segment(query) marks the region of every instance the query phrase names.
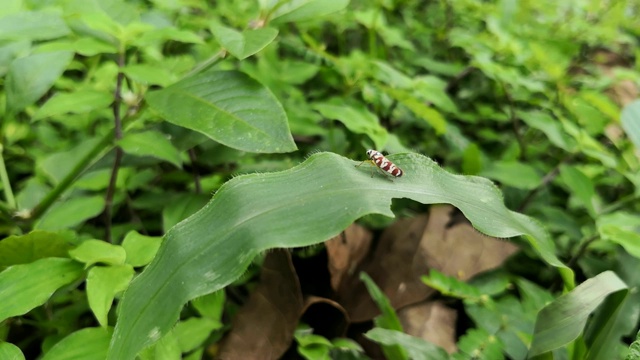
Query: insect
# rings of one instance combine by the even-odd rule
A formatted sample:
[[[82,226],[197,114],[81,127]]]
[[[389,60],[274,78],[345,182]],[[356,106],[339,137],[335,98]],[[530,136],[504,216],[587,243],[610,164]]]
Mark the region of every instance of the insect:
[[[393,163],[389,160],[381,153],[377,150],[369,149],[366,153],[370,160],[367,161],[373,162],[376,166],[384,171],[389,174],[395,177],[400,177],[403,175],[403,171]],[[361,165],[366,161],[364,161],[359,164],[355,166],[357,167]]]

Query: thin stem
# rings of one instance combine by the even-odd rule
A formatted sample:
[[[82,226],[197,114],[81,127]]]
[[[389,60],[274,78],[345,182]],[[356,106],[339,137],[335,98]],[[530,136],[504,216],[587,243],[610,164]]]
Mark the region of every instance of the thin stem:
[[[508,103],[509,107],[509,114],[514,134],[520,149],[520,159],[525,160],[526,158],[526,147],[520,133],[519,125],[517,117],[515,113],[513,101],[503,82],[499,82],[502,88]]]
[[[80,159],[74,168],[41,200],[39,204],[35,206],[29,215],[29,217],[32,221],[38,219],[60,196],[65,191],[66,191],[73,182],[88,166],[99,154],[109,148],[113,135],[110,133],[106,133],[103,137],[84,157]]]
[[[112,223],[113,197],[115,193],[117,178],[123,155],[122,149],[116,144],[115,160],[113,165],[110,179],[105,198],[105,208],[104,212],[105,216],[105,238],[107,242],[112,242],[112,230],[111,232]],[[123,135],[122,128],[122,121],[120,115],[120,109],[122,101],[121,93],[124,76],[122,69],[125,64],[125,55],[124,51],[121,51],[118,56],[117,63],[119,69],[116,81],[116,87],[114,93],[113,113],[114,115],[114,133],[116,142],[121,139]]]
[[[571,258],[567,263],[567,266],[571,268],[576,264],[579,259],[583,256],[587,249],[589,245],[599,238],[599,235],[592,235],[592,236],[582,241],[577,251]]]
[[[6,202],[9,207],[14,209],[18,207],[13,193],[11,185],[6,168],[4,160],[3,151],[3,146],[4,145],[0,144],[0,179],[2,183]]]
[[[523,212],[529,204],[530,202],[541,189],[545,187],[559,174],[559,170],[562,165],[572,160],[575,155],[571,154],[563,159],[548,173],[542,178],[540,185],[530,191],[525,198],[521,203],[517,210],[519,212]]]
[[[188,77],[192,75],[196,74],[209,68],[213,66],[225,57],[227,52],[224,49],[215,54],[204,62],[200,64],[186,75],[185,77]]]

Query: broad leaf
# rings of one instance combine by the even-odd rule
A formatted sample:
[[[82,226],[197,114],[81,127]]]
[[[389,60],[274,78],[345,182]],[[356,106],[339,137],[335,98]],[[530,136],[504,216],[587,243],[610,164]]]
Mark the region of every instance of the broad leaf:
[[[408,354],[410,359],[417,360],[448,360],[449,358],[448,354],[441,348],[425,340],[404,333],[400,331],[380,328],[374,328],[365,334],[366,337],[378,343],[389,346],[392,345],[398,345],[405,349]]]
[[[13,265],[30,263],[43,258],[52,257],[68,257],[67,252],[71,246],[70,242],[73,238],[73,234],[69,231],[52,232],[40,231],[36,230],[24,235],[18,236],[12,236],[5,238],[0,241],[0,267]]]
[[[94,217],[98,215],[103,211],[105,204],[104,197],[96,195],[89,197],[79,197],[65,200],[52,206],[34,226],[36,229],[53,230],[60,230],[69,228],[80,224],[86,220]]]
[[[275,29],[266,27],[252,30],[246,30],[242,32],[236,30],[222,25],[218,23],[211,23],[210,29],[222,47],[226,49],[231,54],[239,59],[244,59],[260,51],[274,40],[279,32]]]
[[[51,98],[41,107],[35,113],[32,120],[37,120],[53,116],[69,113],[86,113],[98,109],[105,109],[113,100],[113,96],[107,92],[81,90],[70,93],[58,93]]]
[[[45,10],[41,11],[28,11],[16,13],[6,16],[0,18],[0,40],[16,39],[39,40],[46,40],[64,36],[70,33],[70,29],[66,25],[61,13],[54,10]]]
[[[10,66],[5,85],[7,101],[7,110],[11,112],[17,112],[32,104],[48,91],[53,84],[61,75],[73,57],[73,53],[68,51],[58,51],[54,52],[39,53],[14,60]]]
[[[570,190],[573,195],[585,206],[591,216],[595,217],[597,213],[597,209],[594,207],[596,194],[595,187],[590,178],[586,176],[583,172],[576,168],[571,166],[564,165],[560,167],[560,177],[565,184]]]
[[[114,298],[117,293],[126,289],[134,274],[133,266],[128,265],[121,265],[117,266],[105,266],[107,267],[96,266],[91,268],[88,273],[86,283],[87,298],[91,309],[101,326],[106,327],[108,326],[107,316],[112,304]]]
[[[0,321],[12,316],[22,315],[43,304],[57,289],[79,278],[82,274],[82,265],[70,259],[56,258],[45,258],[29,264],[17,265],[8,268],[0,273],[0,317]]]
[[[546,262],[559,268],[567,288],[573,288],[573,272],[556,258],[554,244],[541,226],[529,217],[508,210],[502,202],[501,193],[491,182],[483,178],[455,175],[448,173],[427,157],[413,153],[396,155],[388,157],[406,171],[404,177],[393,180],[380,174],[372,178],[368,169],[354,166],[360,163],[331,153],[319,153],[310,157],[302,164],[290,170],[268,174],[253,174],[236,177],[222,186],[212,201],[194,215],[178,224],[170,230],[153,262],[132,283],[123,298],[109,359],[132,359],[143,347],[156,341],[171,328],[177,319],[181,308],[187,301],[223,288],[242,274],[255,255],[267,249],[279,247],[299,247],[319,243],[338,234],[357,219],[365,215],[374,213],[393,217],[390,207],[391,199],[405,197],[425,204],[449,203],[459,208],[478,230],[488,235],[503,238],[523,235]]]
[[[159,132],[155,131],[144,131],[146,132],[134,133],[128,133],[119,142],[119,144],[126,153],[139,156],[151,156],[171,163],[181,169],[182,163],[180,153],[167,138],[166,136]]]
[[[581,333],[590,315],[605,299],[610,294],[627,289],[627,285],[622,282],[614,272],[607,271],[585,281],[572,291],[558,298],[539,312],[536,323],[533,340],[528,356],[535,356],[558,348],[576,339]]]
[[[122,243],[122,246],[126,253],[126,263],[136,267],[147,265],[153,258],[155,256],[162,241],[162,237],[155,237],[142,235],[135,231],[127,233]]]
[[[241,150],[255,152],[273,152],[277,153],[294,151],[296,147],[289,131],[286,115],[281,105],[270,91],[258,82],[244,74],[236,71],[218,71],[210,70],[182,80],[162,90],[150,93],[146,97],[151,107],[158,111],[166,120],[174,124],[197,131],[224,145]]]
[[[68,252],[70,256],[80,262],[85,263],[87,267],[96,263],[101,263],[113,265],[119,265],[124,264],[126,256],[125,250],[120,245],[114,245],[104,241],[90,239],[83,242],[76,248]]]
[[[16,346],[10,343],[0,341],[0,359],[11,360],[23,360],[25,359],[24,355],[20,349]]]
[[[53,346],[42,358],[42,360],[58,360],[81,359],[94,359],[96,360],[105,358],[111,336],[111,329],[95,328],[84,328],[69,335]]]

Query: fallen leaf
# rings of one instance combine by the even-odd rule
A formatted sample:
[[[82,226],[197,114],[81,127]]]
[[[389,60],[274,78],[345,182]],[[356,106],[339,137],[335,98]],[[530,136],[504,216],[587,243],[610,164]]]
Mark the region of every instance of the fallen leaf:
[[[313,333],[324,337],[330,339],[344,336],[349,323],[348,315],[345,309],[337,302],[327,298],[315,296],[306,296],[300,320],[314,329]]]
[[[263,264],[260,281],[247,302],[239,311],[233,320],[231,330],[225,337],[222,343],[218,357],[225,360],[246,359],[264,360],[271,359],[279,359],[289,347],[293,339],[293,335],[303,306],[302,296],[299,282],[291,261],[291,256],[288,251],[279,249],[268,253]]]
[[[337,291],[344,279],[353,276],[357,267],[367,255],[371,246],[372,234],[368,229],[356,224],[353,224],[337,236],[325,242],[328,258],[328,266],[331,277],[331,287]]]
[[[428,301],[408,306],[398,311],[398,316],[405,332],[410,335],[421,338],[443,348],[450,354],[457,351],[456,340],[456,330],[457,312],[440,301]]]

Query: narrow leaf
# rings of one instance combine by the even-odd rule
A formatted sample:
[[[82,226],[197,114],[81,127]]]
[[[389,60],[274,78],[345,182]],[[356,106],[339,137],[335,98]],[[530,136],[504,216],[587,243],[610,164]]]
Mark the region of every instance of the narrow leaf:
[[[107,92],[103,92],[83,90],[69,93],[58,93],[46,102],[43,106],[38,109],[31,120],[37,120],[53,116],[71,113],[86,113],[98,109],[105,109],[113,100],[112,95]]]
[[[414,337],[399,331],[380,328],[374,328],[365,334],[366,337],[374,341],[384,345],[398,345],[405,349],[408,354],[410,359],[415,360],[448,360],[449,358],[448,354],[441,348],[420,338]]]
[[[63,51],[39,53],[14,60],[10,66],[7,76],[5,86],[7,100],[7,110],[13,112],[17,112],[32,104],[48,91],[53,84],[60,76],[71,60],[73,56],[73,52]]]
[[[54,258],[45,258],[29,264],[17,265],[8,268],[0,273],[0,317],[0,321],[12,316],[22,315],[47,301],[54,291],[80,277],[82,273],[82,265],[70,259]]]
[[[86,220],[94,217],[100,214],[104,208],[104,198],[98,195],[89,197],[79,197],[70,199],[56,204],[51,207],[34,226],[36,229],[53,230],[58,230],[67,229],[80,224]]]
[[[151,107],[158,111],[166,120],[174,124],[197,131],[224,145],[241,150],[255,152],[288,152],[296,149],[288,127],[287,118],[282,106],[271,92],[255,80],[242,73],[235,71],[216,71],[210,70],[182,80],[162,90],[147,94],[147,100]]]
[[[581,334],[589,316],[605,299],[610,294],[627,289],[627,287],[613,271],[606,271],[578,285],[573,291],[558,298],[541,310],[537,317],[532,344],[528,356],[535,356],[558,348],[576,339]]]
[[[253,174],[236,177],[222,186],[208,205],[167,232],[161,247],[153,262],[132,283],[124,295],[109,356],[111,360],[132,359],[140,349],[156,341],[171,328],[177,320],[181,308],[187,301],[223,288],[242,274],[255,255],[267,249],[278,247],[301,247],[319,243],[335,236],[360,217],[374,213],[393,217],[390,207],[392,198],[408,198],[425,204],[449,203],[459,208],[478,230],[488,235],[503,238],[526,234],[525,238],[545,261],[559,269],[567,288],[573,288],[573,273],[555,255],[555,246],[543,228],[529,217],[508,210],[503,204],[500,191],[489,181],[482,178],[449,174],[428,157],[411,153],[388,157],[405,171],[404,177],[393,180],[380,174],[371,179],[369,170],[355,167],[359,162],[330,153],[319,153],[310,157],[302,164],[290,170],[267,174]]]

